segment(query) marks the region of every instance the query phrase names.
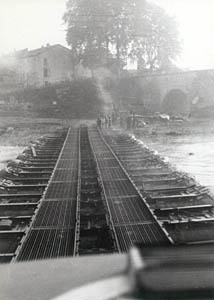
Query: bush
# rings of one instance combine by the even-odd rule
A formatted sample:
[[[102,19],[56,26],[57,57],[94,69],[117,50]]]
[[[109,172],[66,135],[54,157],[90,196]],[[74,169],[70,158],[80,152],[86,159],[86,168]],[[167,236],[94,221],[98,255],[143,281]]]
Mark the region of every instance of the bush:
[[[96,118],[102,109],[102,102],[99,97],[97,89],[95,83],[92,79],[78,79],[71,82],[66,82],[46,87],[38,88],[29,88],[19,92],[14,95],[20,103],[27,103],[30,111],[35,113],[37,117],[64,118],[68,118],[89,119]]]

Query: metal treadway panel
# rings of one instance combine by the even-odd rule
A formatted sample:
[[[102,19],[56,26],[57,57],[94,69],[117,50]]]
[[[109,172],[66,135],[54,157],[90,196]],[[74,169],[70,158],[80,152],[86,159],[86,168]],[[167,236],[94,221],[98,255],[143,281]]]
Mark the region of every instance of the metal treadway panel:
[[[71,228],[75,226],[75,211],[76,201],[72,200],[73,201],[67,200],[62,200],[58,201],[47,201],[43,202],[34,222],[33,228],[45,227],[52,228],[50,227],[65,228]]]
[[[71,227],[71,229],[38,229],[40,230],[35,229],[31,230],[28,239],[28,241],[25,246],[21,251],[18,258],[18,261],[27,260],[54,258],[68,256],[73,254],[73,249],[74,231]]]
[[[140,198],[139,196],[134,196],[132,197],[122,197],[118,198],[116,197],[112,198],[108,198],[109,205],[112,213],[112,217],[115,224],[120,223],[130,223],[147,221],[151,220],[151,214],[149,213],[147,208]]]
[[[103,179],[104,181],[106,180],[110,180],[120,178],[118,179],[123,178],[124,178],[124,174],[123,169],[122,171],[120,167],[114,167],[116,168],[112,168],[108,173],[106,169],[106,171],[103,175]]]
[[[77,188],[78,168],[78,139],[77,128],[68,134],[58,160],[52,176],[49,182],[46,190],[30,229],[20,248],[16,258],[17,261],[37,259],[59,257],[73,255],[75,234],[75,223]]]
[[[58,164],[57,167],[57,169],[68,169],[72,170],[77,167],[77,164],[76,160],[72,159],[61,159]]]
[[[150,245],[165,245],[166,243],[166,238],[164,234],[160,231],[160,229],[157,224],[153,223],[151,224],[135,224],[129,225],[115,226],[115,228],[118,238],[120,245],[121,250],[124,252],[128,251],[129,248],[137,243],[140,243],[147,246]]]
[[[77,176],[77,169],[71,169],[73,170],[67,169],[56,169],[52,178],[52,182],[68,182],[75,181]]]
[[[76,183],[74,182],[54,182],[56,183],[51,183],[50,182],[49,187],[46,193],[45,198],[48,199],[63,198],[76,197],[77,193],[76,188]]]
[[[106,191],[106,193],[107,197],[112,196],[126,196],[136,194],[137,196],[137,194],[130,181],[125,178],[124,179],[126,180],[112,181],[105,181],[104,184]]]
[[[77,154],[77,152],[75,151],[66,151],[68,152],[63,152],[62,157],[61,155],[61,159],[75,159],[75,158]]]

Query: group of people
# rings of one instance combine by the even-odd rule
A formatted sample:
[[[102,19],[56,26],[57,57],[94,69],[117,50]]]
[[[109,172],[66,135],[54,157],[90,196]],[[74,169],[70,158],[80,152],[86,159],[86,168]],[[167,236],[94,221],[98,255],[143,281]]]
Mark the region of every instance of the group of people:
[[[137,126],[137,122],[138,122],[137,118],[135,114],[130,115],[132,114],[128,115],[126,118],[126,128],[127,130],[136,128]]]
[[[140,121],[139,116],[132,112],[126,112],[118,113],[114,111],[112,113],[101,115],[97,118],[97,127],[102,128],[110,128],[115,125],[121,126],[120,127],[128,130],[131,129],[138,128],[139,124]]]
[[[110,114],[106,114],[102,116],[99,116],[97,119],[97,126],[100,128],[111,128],[113,124],[114,126],[117,119],[116,114],[117,113],[113,112]]]

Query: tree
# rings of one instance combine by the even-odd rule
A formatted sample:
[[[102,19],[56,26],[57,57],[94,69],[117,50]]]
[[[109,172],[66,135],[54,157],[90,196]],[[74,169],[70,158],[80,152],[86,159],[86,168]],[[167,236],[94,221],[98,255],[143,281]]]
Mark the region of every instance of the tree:
[[[139,68],[153,70],[163,68],[169,65],[172,60],[175,59],[180,49],[175,21],[165,13],[163,9],[144,0],[81,0],[68,0],[66,12],[63,17],[64,21],[67,26],[67,34],[66,39],[72,50],[73,60],[77,63],[81,61],[85,66],[93,68],[99,65],[107,65],[110,60],[114,59],[119,69],[125,65],[127,58],[137,61]]]
[[[140,33],[133,36],[132,45],[130,52],[130,56],[133,60],[137,60],[138,64],[138,69],[147,69],[151,71],[158,69],[164,69],[168,68],[171,64],[173,60],[175,60],[181,49],[178,37],[178,31],[177,33],[176,23],[174,19],[168,16],[162,8],[150,3],[144,2],[144,7],[140,10],[141,12],[137,15],[133,21],[133,31]]]
[[[128,28],[127,18],[123,12],[123,4],[121,8],[121,0],[84,0],[80,1],[76,0],[69,0],[67,3],[67,11],[64,15],[64,20],[67,25],[67,43],[71,46],[73,57],[76,63],[81,61],[84,66],[91,67],[106,64],[113,59],[117,60],[117,63],[120,67],[124,65],[123,60],[127,52],[126,48],[128,44],[126,32]]]

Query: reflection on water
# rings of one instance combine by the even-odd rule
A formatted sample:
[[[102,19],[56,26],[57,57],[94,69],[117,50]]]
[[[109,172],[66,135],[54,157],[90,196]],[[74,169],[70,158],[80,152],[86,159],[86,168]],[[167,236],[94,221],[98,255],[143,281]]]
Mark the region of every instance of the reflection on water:
[[[166,136],[144,137],[140,138],[151,148],[158,151],[160,155],[168,158],[169,162],[176,166],[177,169],[188,173],[194,176],[198,182],[204,186],[208,186],[214,193],[214,133],[211,134],[204,135],[182,136]]]
[[[8,159],[9,160],[15,159],[21,152],[22,152],[24,148],[23,147],[15,146],[0,146],[0,169],[2,169],[6,167]]]

